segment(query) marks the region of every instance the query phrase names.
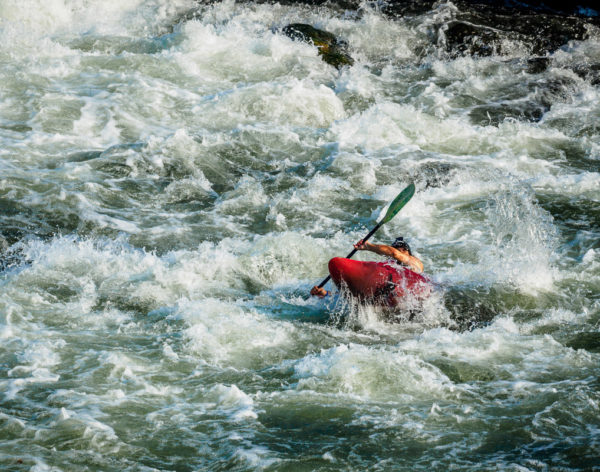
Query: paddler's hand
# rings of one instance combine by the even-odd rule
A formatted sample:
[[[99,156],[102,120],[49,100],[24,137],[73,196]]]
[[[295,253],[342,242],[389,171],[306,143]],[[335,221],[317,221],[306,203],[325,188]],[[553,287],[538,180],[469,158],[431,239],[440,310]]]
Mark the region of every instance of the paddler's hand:
[[[310,293],[311,295],[320,297],[321,298],[322,298],[328,295],[328,291],[321,287],[315,286],[311,289]]]
[[[368,242],[365,242],[361,239],[360,241],[353,245],[356,250],[368,250]]]

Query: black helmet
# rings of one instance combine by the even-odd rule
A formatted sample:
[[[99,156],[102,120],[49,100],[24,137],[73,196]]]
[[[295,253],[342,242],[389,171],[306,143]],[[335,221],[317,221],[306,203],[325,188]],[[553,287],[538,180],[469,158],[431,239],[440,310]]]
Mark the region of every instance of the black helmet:
[[[406,241],[404,241],[403,237],[397,237],[391,246],[397,249],[406,250],[412,257],[412,253],[410,247]]]

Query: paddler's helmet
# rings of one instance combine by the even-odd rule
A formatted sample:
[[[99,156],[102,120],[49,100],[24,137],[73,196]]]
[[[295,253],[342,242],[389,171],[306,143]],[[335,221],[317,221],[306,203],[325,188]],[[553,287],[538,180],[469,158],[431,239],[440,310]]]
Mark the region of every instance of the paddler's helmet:
[[[412,253],[410,247],[406,241],[404,241],[403,237],[397,237],[391,246],[397,249],[406,250],[412,257]]]

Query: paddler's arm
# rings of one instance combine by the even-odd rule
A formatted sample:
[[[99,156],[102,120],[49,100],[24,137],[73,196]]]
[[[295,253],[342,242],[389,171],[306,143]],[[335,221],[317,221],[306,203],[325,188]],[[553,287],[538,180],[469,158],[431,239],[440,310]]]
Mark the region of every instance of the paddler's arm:
[[[321,287],[315,286],[311,289],[310,293],[311,295],[320,297],[321,298],[325,297],[325,296],[329,295],[330,292],[323,288]]]
[[[405,251],[401,251],[391,246],[374,244],[369,242],[363,242],[362,240],[353,246],[358,250],[367,250],[383,256],[390,257],[407,266],[417,273],[423,273],[423,264],[419,259]]]

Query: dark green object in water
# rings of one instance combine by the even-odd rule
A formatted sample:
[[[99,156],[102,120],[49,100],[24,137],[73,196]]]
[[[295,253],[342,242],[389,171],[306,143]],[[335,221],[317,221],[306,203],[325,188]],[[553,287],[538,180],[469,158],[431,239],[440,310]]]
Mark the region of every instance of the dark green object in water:
[[[382,220],[380,224],[382,225],[390,221],[406,204],[411,199],[415,192],[415,187],[414,183],[412,183],[404,189],[394,200],[390,205],[387,211],[385,216]]]
[[[286,35],[293,39],[308,42],[312,42],[318,49],[318,51],[324,61],[338,69],[345,65],[352,66],[355,61],[346,53],[347,44],[343,41],[339,40],[331,33],[313,27],[307,24],[296,23],[285,26],[282,31]]]

